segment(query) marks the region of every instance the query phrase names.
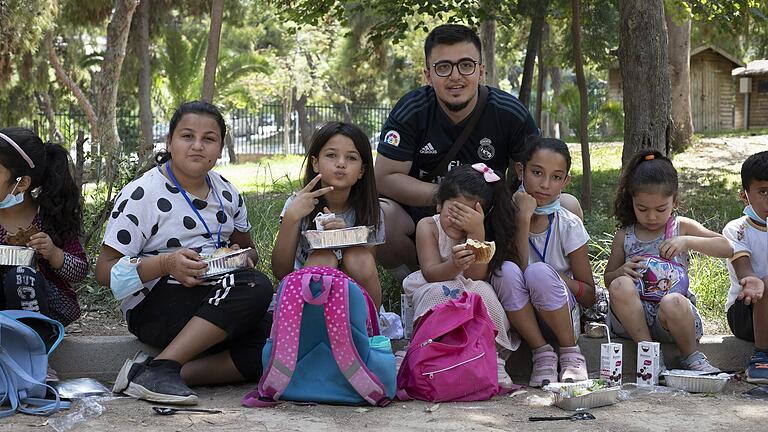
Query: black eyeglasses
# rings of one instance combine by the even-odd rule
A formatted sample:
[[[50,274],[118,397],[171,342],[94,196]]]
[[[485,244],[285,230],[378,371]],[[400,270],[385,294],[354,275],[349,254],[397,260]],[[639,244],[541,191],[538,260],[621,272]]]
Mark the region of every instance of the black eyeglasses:
[[[440,77],[447,77],[452,74],[454,66],[456,66],[460,75],[466,76],[474,73],[479,62],[471,59],[463,59],[456,63],[446,60],[437,62],[432,64],[436,75]]]

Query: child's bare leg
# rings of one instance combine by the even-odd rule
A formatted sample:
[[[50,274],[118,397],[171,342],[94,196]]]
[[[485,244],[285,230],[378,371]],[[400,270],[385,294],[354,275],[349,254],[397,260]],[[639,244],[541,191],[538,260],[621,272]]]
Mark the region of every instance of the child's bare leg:
[[[568,304],[567,302],[560,308],[555,310],[549,311],[540,310],[538,311],[543,320],[553,331],[558,341],[559,346],[564,347],[571,347],[576,345],[576,340]]]
[[[305,263],[305,267],[316,266],[324,266],[328,267],[337,268],[338,266],[338,260],[332,250],[324,249],[320,250],[316,250],[310,253]]]
[[[659,306],[659,319],[663,327],[668,330],[675,340],[680,352],[682,359],[693,353],[696,349],[696,339],[694,317],[691,307],[690,301],[682,295],[675,293],[664,295]]]
[[[635,286],[635,282],[629,276],[622,276],[617,278],[611,283],[609,288],[610,302],[610,307],[623,326],[635,342],[644,341],[651,341],[650,331],[647,325],[641,300]]]
[[[527,303],[522,309],[515,311],[505,311],[511,325],[529,345],[533,349],[537,349],[547,344],[541,332],[536,316],[535,310],[531,304]]]
[[[373,249],[365,247],[353,247],[344,250],[344,253],[341,266],[347,274],[362,285],[373,301],[378,312],[382,302],[382,292],[380,283]]]
[[[768,349],[768,296],[764,295],[760,300],[753,304],[752,312],[753,320],[753,327],[755,342],[755,347],[759,349]]]
[[[237,369],[228,350],[213,355],[190,361],[184,365],[181,371],[182,378],[189,386],[193,386],[241,382],[245,379]]]

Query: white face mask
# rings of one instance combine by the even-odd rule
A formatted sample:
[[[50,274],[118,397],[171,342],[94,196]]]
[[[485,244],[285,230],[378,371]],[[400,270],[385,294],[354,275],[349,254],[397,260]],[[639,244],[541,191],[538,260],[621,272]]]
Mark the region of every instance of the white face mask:
[[[749,200],[749,198],[745,191],[744,191],[748,204],[745,208],[743,212],[743,214],[747,215],[747,216],[756,221],[765,224],[766,220],[760,217],[754,210]]]
[[[14,196],[13,193],[21,180],[21,176],[16,178],[17,181],[10,193],[0,202],[0,209],[8,208],[19,204],[24,201],[24,192],[20,192]]]

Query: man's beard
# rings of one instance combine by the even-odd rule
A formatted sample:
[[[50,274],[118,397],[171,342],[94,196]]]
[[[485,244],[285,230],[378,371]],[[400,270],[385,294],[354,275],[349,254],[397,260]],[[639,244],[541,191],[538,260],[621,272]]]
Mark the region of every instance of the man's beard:
[[[441,99],[441,100],[448,110],[452,112],[458,112],[466,108],[473,100],[475,96],[474,95],[467,100],[463,102],[457,103],[450,103],[445,100]]]

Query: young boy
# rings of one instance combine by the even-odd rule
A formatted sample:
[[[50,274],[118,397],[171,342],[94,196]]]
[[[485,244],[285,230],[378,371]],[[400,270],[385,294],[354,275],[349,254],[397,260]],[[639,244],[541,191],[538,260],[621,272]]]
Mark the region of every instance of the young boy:
[[[726,305],[728,323],[731,330],[737,338],[755,343],[754,352],[748,363],[746,374],[748,383],[768,383],[768,295],[764,295],[768,280],[768,233],[766,229],[766,218],[768,214],[768,150],[750,156],[742,165],[741,173],[743,189],[740,193],[742,199],[747,205],[743,216],[728,223],[722,232],[732,245],[734,254],[727,264],[731,282]]]

